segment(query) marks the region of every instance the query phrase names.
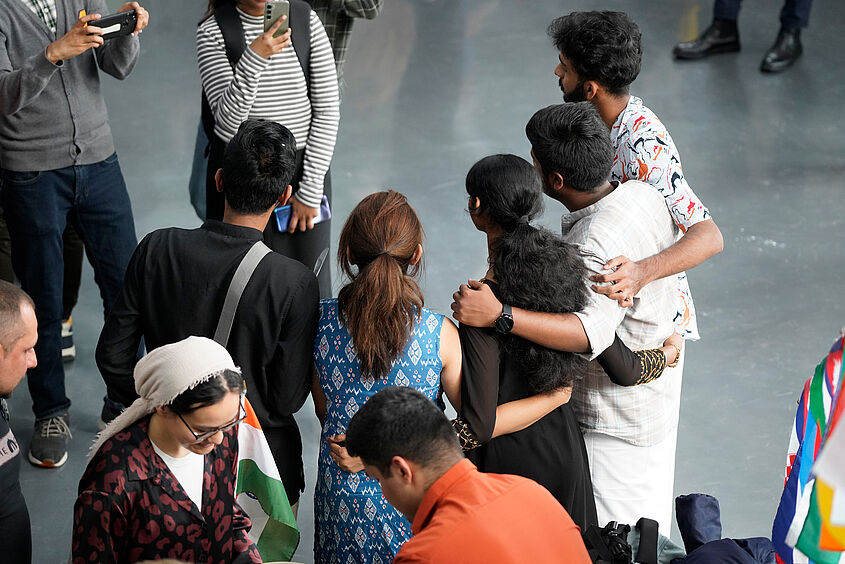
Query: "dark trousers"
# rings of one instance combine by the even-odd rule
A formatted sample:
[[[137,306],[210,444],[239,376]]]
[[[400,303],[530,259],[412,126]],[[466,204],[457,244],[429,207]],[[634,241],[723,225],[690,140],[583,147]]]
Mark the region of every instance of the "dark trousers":
[[[780,22],[783,27],[792,29],[807,27],[809,19],[810,10],[812,5],[812,0],[785,0],[780,13]],[[714,5],[714,18],[718,19],[733,20],[737,20],[739,13],[741,4],[741,0],[715,0]]]
[[[104,303],[105,316],[121,290],[126,266],[137,243],[130,202],[117,157],[113,155],[98,163],[39,172],[2,171],[2,202],[11,238],[12,263],[22,287],[34,300],[38,322],[38,341],[35,348],[38,365],[28,371],[27,379],[36,418],[45,418],[66,412],[71,404],[65,391],[65,382],[61,354],[61,329],[64,281],[63,236],[67,220],[71,221],[83,243]]]
[[[78,299],[84,256],[84,246],[81,239],[73,226],[73,222],[68,220],[63,236],[64,278],[63,289],[63,311],[62,316],[63,320],[69,319]],[[14,284],[17,278],[12,267],[11,256],[11,240],[3,213],[0,206],[0,279]]]
[[[18,564],[30,564],[32,551],[30,518],[25,500],[18,484],[14,486],[0,493],[0,552],[1,550],[0,561]]]
[[[275,216],[271,215],[269,222],[264,231],[264,241],[272,250],[302,263],[312,270],[322,251],[330,247],[331,231],[331,219],[317,224],[312,229],[304,232],[284,233],[279,232],[276,226]],[[222,156],[226,145],[221,141],[217,140],[210,143],[206,191],[207,219],[222,220],[224,205],[224,195],[217,191],[214,175],[222,163]],[[330,251],[318,276],[321,299],[332,297],[331,276],[331,263],[333,258]],[[297,168],[291,183],[295,194],[303,172],[304,150],[297,151]],[[327,171],[324,181],[324,193],[331,207],[331,171]]]
[[[68,222],[62,236],[63,240],[64,275],[63,285],[62,316],[63,320],[69,319],[77,302],[80,288],[84,256],[84,243],[74,227],[76,220],[72,210],[69,215]]]

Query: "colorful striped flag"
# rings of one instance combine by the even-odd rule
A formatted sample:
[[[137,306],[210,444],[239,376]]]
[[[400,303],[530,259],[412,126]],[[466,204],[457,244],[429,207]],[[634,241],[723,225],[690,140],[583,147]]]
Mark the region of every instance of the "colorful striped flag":
[[[264,561],[283,561],[290,560],[299,544],[300,536],[299,530],[271,451],[254,411],[246,398],[243,405],[247,416],[238,427],[238,436],[239,448],[236,490],[237,502],[252,520],[252,528],[248,536],[255,542]]]
[[[776,549],[778,562],[782,564],[797,564],[801,563],[834,564],[845,563],[845,557],[840,550],[831,550],[825,547],[836,547],[831,542],[832,535],[826,524],[830,522],[833,494],[828,481],[816,478],[814,465],[839,419],[845,400],[841,399],[843,372],[843,343],[845,339],[841,337],[836,342],[827,356],[818,366],[814,375],[805,385],[801,396],[792,432],[787,460],[786,482],[774,524],[772,539]],[[843,470],[840,466],[835,474],[841,477]]]

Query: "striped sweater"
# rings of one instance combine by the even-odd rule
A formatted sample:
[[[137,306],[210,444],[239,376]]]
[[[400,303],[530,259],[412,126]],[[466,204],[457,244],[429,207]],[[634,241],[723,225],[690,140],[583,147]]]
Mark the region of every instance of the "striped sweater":
[[[248,47],[233,70],[226,56],[223,37],[215,18],[209,18],[197,28],[197,52],[199,69],[204,90],[215,118],[215,133],[226,142],[233,137],[241,123],[249,118],[273,120],[287,127],[294,135],[298,149],[305,149],[303,174],[296,197],[302,203],[312,207],[318,207],[323,194],[323,182],[332,158],[339,120],[339,106],[337,80],[332,50],[325,31],[316,14],[312,10],[310,19],[311,31],[310,73],[310,100],[305,78],[293,47],[289,47],[267,60]],[[244,31],[247,46],[263,32],[263,18],[249,15],[238,9]]]

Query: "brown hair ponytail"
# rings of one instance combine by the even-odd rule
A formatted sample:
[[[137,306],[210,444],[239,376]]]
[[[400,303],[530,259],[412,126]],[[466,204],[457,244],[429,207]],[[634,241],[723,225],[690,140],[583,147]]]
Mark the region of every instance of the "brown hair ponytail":
[[[357,351],[362,375],[371,374],[378,379],[385,377],[390,370],[393,361],[401,354],[409,339],[413,324],[419,316],[424,303],[421,291],[414,278],[419,270],[419,263],[411,265],[423,236],[422,226],[415,212],[404,195],[391,190],[372,194],[363,199],[350,214],[341,232],[338,251],[338,262],[350,281],[340,290],[338,298],[340,311]]]

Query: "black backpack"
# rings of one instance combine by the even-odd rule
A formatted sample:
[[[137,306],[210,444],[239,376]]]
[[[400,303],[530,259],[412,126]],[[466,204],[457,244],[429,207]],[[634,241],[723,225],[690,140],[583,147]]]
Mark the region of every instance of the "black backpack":
[[[302,0],[290,0],[289,20],[291,29],[291,40],[306,81],[306,87],[310,93],[310,42],[311,38],[310,21],[311,6]],[[232,0],[224,3],[215,8],[214,16],[222,32],[227,57],[233,69],[247,48],[240,18],[236,10],[236,2]],[[201,117],[203,128],[208,138],[210,143],[218,142],[223,143],[214,133],[215,120],[206,96],[203,89]],[[206,148],[207,156],[210,148]]]

